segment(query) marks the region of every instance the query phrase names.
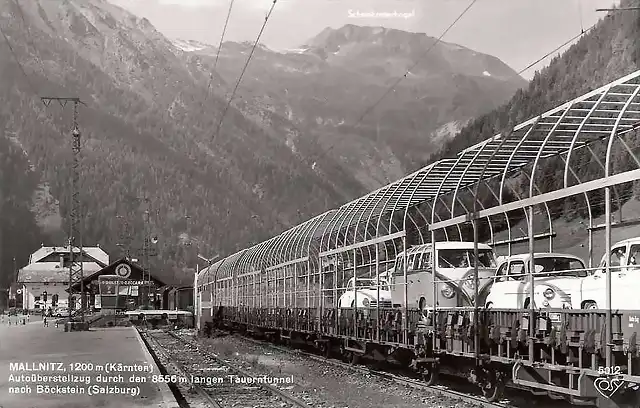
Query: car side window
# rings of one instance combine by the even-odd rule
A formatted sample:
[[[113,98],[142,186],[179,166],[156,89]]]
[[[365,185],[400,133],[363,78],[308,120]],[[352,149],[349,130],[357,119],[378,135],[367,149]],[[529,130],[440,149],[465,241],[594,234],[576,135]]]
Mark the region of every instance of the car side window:
[[[393,275],[395,276],[399,276],[404,275],[403,267],[404,263],[404,256],[398,256],[396,259],[396,264],[395,266]]]
[[[515,280],[520,280],[524,279],[524,270],[525,270],[523,261],[512,261],[509,266],[509,278]]]
[[[611,267],[617,267],[616,270],[619,270],[619,267],[622,266],[626,265],[626,248],[625,246],[621,246],[613,249],[611,255]]]
[[[509,263],[505,262],[499,268],[496,273],[496,277],[495,281],[497,282],[501,282],[506,280],[506,273],[508,264]]]
[[[413,254],[409,256],[407,266],[407,270],[410,271],[414,269],[414,266],[415,254]]]
[[[419,256],[418,265],[418,269],[429,269],[430,255],[429,251],[421,254],[421,256]]]
[[[634,268],[632,269],[640,269],[640,244],[635,244],[630,246],[628,265],[632,267]]]
[[[415,265],[416,269],[421,269],[425,267],[422,264],[422,255],[425,255],[423,254],[420,253],[416,254],[416,261]]]

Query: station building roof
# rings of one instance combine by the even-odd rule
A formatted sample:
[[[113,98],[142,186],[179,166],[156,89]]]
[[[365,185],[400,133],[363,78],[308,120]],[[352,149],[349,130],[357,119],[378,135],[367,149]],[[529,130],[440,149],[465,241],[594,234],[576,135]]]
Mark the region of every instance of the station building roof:
[[[42,246],[30,256],[30,263],[18,271],[18,276],[17,281],[21,283],[68,283],[69,279],[69,271],[68,264],[70,252],[68,247],[46,247]],[[93,273],[108,265],[109,256],[99,247],[84,247],[82,256],[83,268],[85,273]],[[80,253],[79,248],[74,248],[74,256],[79,257]]]

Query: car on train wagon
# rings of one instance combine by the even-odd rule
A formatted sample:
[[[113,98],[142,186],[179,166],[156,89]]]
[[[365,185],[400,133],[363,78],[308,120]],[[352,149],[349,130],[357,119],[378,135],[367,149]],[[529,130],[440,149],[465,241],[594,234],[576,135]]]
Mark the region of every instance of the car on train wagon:
[[[474,242],[450,241],[436,242],[435,246],[437,263],[435,270],[437,306],[444,307],[458,307],[473,306],[475,294],[475,284],[474,271],[475,265]],[[429,307],[433,307],[434,301],[433,274],[432,243],[410,247],[406,252],[407,268],[407,298],[409,307],[417,307],[422,310]],[[484,294],[488,293],[484,288],[492,282],[496,266],[494,250],[488,244],[478,244],[478,273],[479,283],[478,294]],[[405,252],[398,253],[391,275],[392,279],[390,283],[394,307],[400,307],[404,305],[404,266]],[[480,299],[479,305],[484,305],[484,300]]]
[[[638,293],[640,289],[640,236],[615,243],[611,247],[611,309],[634,310],[640,309],[640,297]],[[594,273],[584,280],[581,290],[580,309],[606,309],[606,253],[602,258],[600,264]]]
[[[580,296],[583,279],[587,277],[588,273],[582,259],[573,255],[558,253],[534,253],[535,270],[534,274],[534,297],[533,306],[537,308],[551,308],[568,309],[572,308],[572,296]],[[508,256],[499,263],[493,283],[486,289],[490,290],[485,303],[486,308],[516,309],[529,307],[530,293],[529,274],[531,257],[529,253]]]
[[[356,279],[352,278],[348,281],[346,291],[339,297],[339,308],[350,308],[354,307],[361,308],[378,308],[392,308],[391,292],[385,279],[379,278],[367,278],[359,277]]]

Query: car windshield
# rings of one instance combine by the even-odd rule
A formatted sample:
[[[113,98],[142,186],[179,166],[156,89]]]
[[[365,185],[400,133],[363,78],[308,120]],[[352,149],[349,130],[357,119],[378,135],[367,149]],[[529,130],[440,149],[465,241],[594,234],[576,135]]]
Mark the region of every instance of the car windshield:
[[[539,258],[535,260],[536,268],[536,274],[541,276],[568,277],[577,277],[586,275],[584,263],[578,259],[563,257],[545,257],[543,258]]]
[[[466,268],[475,266],[474,257],[474,249],[444,249],[438,251],[439,258],[439,268]],[[496,264],[493,251],[489,249],[478,249],[478,267],[485,268],[495,268]]]
[[[358,288],[369,289],[377,290],[377,281],[373,279],[363,279],[359,278],[356,282]],[[388,290],[388,288],[387,284],[385,280],[381,280],[380,283],[380,290]]]

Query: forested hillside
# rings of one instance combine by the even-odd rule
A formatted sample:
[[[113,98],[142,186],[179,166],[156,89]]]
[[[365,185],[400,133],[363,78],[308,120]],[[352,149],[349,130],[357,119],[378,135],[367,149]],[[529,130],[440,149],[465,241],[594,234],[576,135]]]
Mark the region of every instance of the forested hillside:
[[[574,98],[640,69],[640,11],[613,12],[598,23],[596,27],[585,35],[565,52],[552,60],[549,66],[536,73],[528,88],[517,91],[514,97],[504,106],[478,118],[462,129],[458,135],[443,146],[442,150],[434,156],[434,160],[447,157],[455,157],[461,150],[491,137]],[[602,176],[602,168],[591,157],[587,149],[582,149],[577,151],[572,161],[577,174],[583,181]],[[552,187],[559,187],[563,181],[564,167],[559,159],[550,161],[545,167],[545,173],[538,183],[542,191],[547,191]],[[554,213],[570,218],[577,215],[586,216],[584,204],[578,206],[570,200],[560,203],[555,203]],[[616,170],[629,169],[634,166],[631,157],[624,151],[614,152],[615,158],[613,162]],[[637,155],[640,148],[639,138],[632,135],[626,135],[631,148],[636,150]],[[623,0],[620,7],[638,6],[637,1]],[[600,149],[605,145],[594,149],[602,157]],[[528,195],[528,182],[524,183],[527,187],[523,195]],[[602,207],[602,196],[596,199]],[[598,197],[601,192],[597,191],[592,194]]]
[[[433,52],[429,63],[439,68],[435,74],[418,73],[410,81],[416,89],[406,86],[377,117],[368,118],[359,129],[343,129],[339,122],[349,121],[407,67],[433,39],[422,34],[350,26],[333,31],[331,43],[316,40],[309,54],[277,53],[260,47],[219,132],[215,132],[233,85],[252,44],[228,44],[208,88],[214,62],[212,55],[187,53],[156,30],[151,23],[103,0],[4,0],[0,2],[0,24],[6,37],[0,37],[0,152],[5,158],[0,196],[3,204],[0,252],[0,286],[6,286],[12,275],[14,255],[19,268],[26,263],[28,254],[41,243],[58,246],[67,240],[70,188],[72,104],[43,106],[39,96],[78,97],[85,103],[79,108],[79,126],[82,134],[81,171],[84,245],[101,245],[116,259],[130,241],[131,255],[141,258],[145,210],[149,212],[148,234],[159,237],[151,262],[154,273],[170,275],[196,262],[196,253],[225,255],[269,237],[330,208],[334,208],[406,172],[408,156],[424,158],[430,150],[430,143],[419,144],[416,138],[450,121],[464,121],[503,102],[524,82],[512,69],[493,57],[444,42]],[[461,83],[458,92],[479,97],[462,101],[445,84]],[[317,73],[311,82],[298,64],[312,64]],[[349,74],[344,65],[357,59],[362,64]],[[323,59],[316,54],[326,47],[328,54]],[[461,72],[459,58],[469,63]],[[394,123],[387,130],[377,122]],[[402,133],[396,123],[409,124]],[[331,99],[343,103],[334,110]],[[426,94],[417,105],[409,103]],[[428,129],[421,124],[426,121],[434,126]],[[343,45],[340,52],[328,48]],[[371,74],[359,72],[365,65]],[[408,102],[414,110],[404,112]]]
[[[31,210],[32,195],[38,183],[38,177],[30,168],[25,153],[9,139],[13,136],[0,126],[0,266],[4,273],[0,274],[0,288],[6,287],[15,272],[13,259],[15,258],[17,267],[19,261],[23,261],[28,258],[33,248],[37,248],[46,238],[36,223]],[[6,292],[0,294],[0,307],[2,306]],[[13,182],[19,179],[20,183]]]
[[[254,57],[243,78],[242,98],[288,118],[340,159],[339,163],[370,190],[402,177],[418,162],[425,160],[444,138],[451,137],[462,124],[503,104],[519,89],[526,86],[527,82],[499,59],[456,44],[440,41],[423,33],[415,33],[381,27],[363,27],[349,24],[337,29],[327,28],[296,50],[274,51],[264,47],[257,48]],[[232,84],[242,69],[253,44],[224,43],[219,54],[217,47],[204,44],[176,41],[177,46],[185,49],[191,66],[219,56],[216,72]],[[386,94],[385,98],[363,117],[363,112]],[[395,83],[394,92],[386,92]],[[424,54],[432,46],[431,52]]]
[[[219,135],[212,134],[226,103],[226,95],[206,94],[211,66],[205,65],[198,73],[189,70],[175,47],[144,19],[140,19],[102,0],[43,0],[26,2],[0,1],[0,23],[8,40],[0,39],[0,135],[5,175],[0,190],[4,206],[12,211],[2,211],[1,284],[10,280],[14,252],[18,268],[26,263],[28,254],[42,242],[48,245],[62,245],[67,235],[70,186],[72,104],[45,107],[38,96],[80,97],[79,124],[82,135],[81,169],[84,245],[101,244],[114,258],[121,255],[120,236],[125,220],[133,234],[132,256],[141,257],[144,209],[150,212],[149,231],[160,238],[152,261],[155,272],[173,274],[176,266],[194,266],[196,253],[228,253],[255,240],[263,239],[366,190],[330,157],[313,168],[307,158],[319,155],[317,141],[304,137],[281,116],[256,108],[262,120],[247,117],[231,106]],[[282,134],[297,142],[295,152],[283,141]]]

